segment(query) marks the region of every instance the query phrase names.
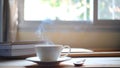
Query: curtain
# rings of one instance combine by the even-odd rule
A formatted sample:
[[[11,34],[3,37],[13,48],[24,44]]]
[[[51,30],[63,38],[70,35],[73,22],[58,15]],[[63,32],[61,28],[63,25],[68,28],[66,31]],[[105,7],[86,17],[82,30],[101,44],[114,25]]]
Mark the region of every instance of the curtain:
[[[0,0],[0,42],[3,42],[3,0]]]
[[[2,0],[4,1],[3,4],[3,27],[4,25],[3,30],[3,39],[4,37],[3,41],[6,42],[15,42],[16,40],[17,33],[18,29],[18,9],[17,0]]]

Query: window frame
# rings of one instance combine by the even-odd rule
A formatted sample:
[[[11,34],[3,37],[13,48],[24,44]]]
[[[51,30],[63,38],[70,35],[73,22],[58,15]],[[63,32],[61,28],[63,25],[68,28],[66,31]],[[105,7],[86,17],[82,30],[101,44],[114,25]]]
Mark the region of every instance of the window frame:
[[[97,11],[98,7],[98,0],[94,0],[94,10],[93,8],[94,12],[94,24],[99,25],[104,25],[115,26],[120,25],[120,22],[119,24],[120,20],[98,20],[98,9]]]
[[[85,26],[98,25],[103,26],[119,26],[120,25],[119,21],[120,23],[120,20],[98,20],[98,13],[97,15],[98,11],[97,8],[98,10],[98,0],[93,0],[93,4],[94,2],[93,7],[93,21],[53,21],[56,22],[55,25],[69,25],[67,26],[71,25],[75,24],[73,25],[77,24],[75,25],[79,25],[82,26],[80,25]],[[19,11],[18,15],[19,13],[19,20],[20,24],[19,22],[19,27],[29,27],[28,24],[31,23],[32,25],[32,22],[34,22],[33,26],[35,23],[38,24],[40,23],[40,21],[24,21],[24,8],[23,10],[24,6],[24,0],[19,0],[21,1],[18,0],[18,8],[20,8]],[[60,23],[59,24],[59,22],[60,22]],[[70,23],[67,23],[68,22]],[[114,28],[115,28],[116,27],[114,27]]]

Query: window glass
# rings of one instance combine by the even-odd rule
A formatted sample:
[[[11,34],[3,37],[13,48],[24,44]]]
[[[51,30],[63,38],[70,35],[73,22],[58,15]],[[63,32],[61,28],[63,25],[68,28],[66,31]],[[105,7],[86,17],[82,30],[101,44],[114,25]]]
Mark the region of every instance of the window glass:
[[[92,7],[93,3],[93,0],[25,0],[24,16],[24,20],[35,20],[33,21],[40,20],[48,19],[55,20],[70,21],[85,21],[92,20],[93,18],[93,5]]]
[[[98,19],[101,20],[120,20],[120,0],[98,0]]]

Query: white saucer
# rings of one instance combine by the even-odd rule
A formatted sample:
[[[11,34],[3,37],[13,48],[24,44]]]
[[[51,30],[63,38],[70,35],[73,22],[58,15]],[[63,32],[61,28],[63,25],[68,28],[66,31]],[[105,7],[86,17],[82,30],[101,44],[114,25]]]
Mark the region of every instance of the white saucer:
[[[56,65],[60,63],[61,62],[66,61],[72,59],[69,57],[62,57],[60,58],[56,61],[47,61],[49,62],[45,61],[39,61],[41,60],[37,57],[28,57],[30,58],[26,58],[26,60],[34,62],[40,65],[49,65],[47,64],[52,65]]]

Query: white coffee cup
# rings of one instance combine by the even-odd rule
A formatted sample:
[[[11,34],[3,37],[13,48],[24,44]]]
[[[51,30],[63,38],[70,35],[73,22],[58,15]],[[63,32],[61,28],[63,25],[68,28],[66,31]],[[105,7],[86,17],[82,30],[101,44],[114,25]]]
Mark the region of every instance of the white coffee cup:
[[[66,45],[65,46],[61,45],[36,45],[35,48],[37,57],[39,57],[40,61],[48,62],[51,61],[57,61],[58,58],[67,56],[70,52],[71,49],[70,46]],[[68,52],[61,56],[61,53],[64,48],[68,48],[70,50]]]

